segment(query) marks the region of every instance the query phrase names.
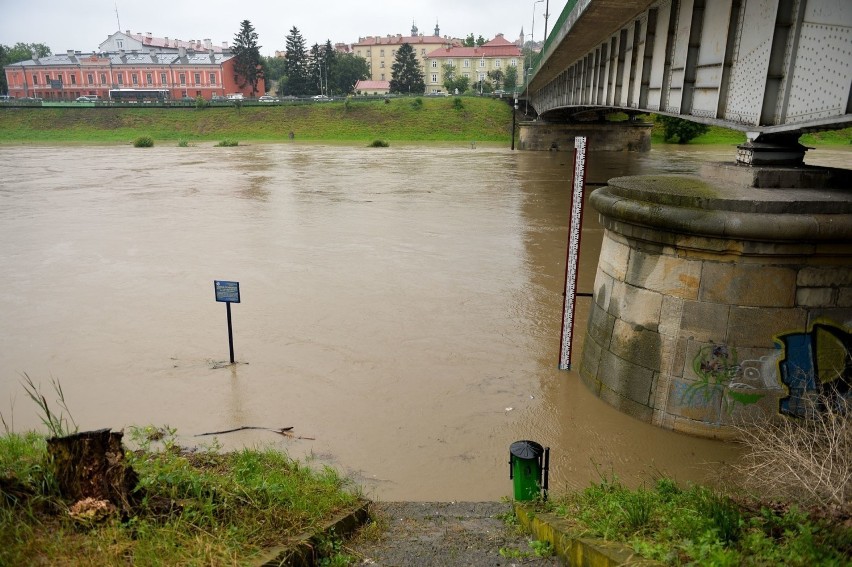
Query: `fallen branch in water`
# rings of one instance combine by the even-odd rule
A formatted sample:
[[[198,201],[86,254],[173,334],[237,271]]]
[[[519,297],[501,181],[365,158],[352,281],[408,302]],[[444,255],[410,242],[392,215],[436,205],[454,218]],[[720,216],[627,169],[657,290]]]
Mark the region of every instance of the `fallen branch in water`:
[[[314,440],[316,439],[311,437],[295,436],[292,432],[293,426],[275,429],[277,428],[273,428],[254,426],[243,426],[237,428],[226,430],[213,432],[209,432],[195,435],[196,437],[200,436],[219,435],[244,430],[264,430],[279,434],[283,436],[295,439],[310,440]]]

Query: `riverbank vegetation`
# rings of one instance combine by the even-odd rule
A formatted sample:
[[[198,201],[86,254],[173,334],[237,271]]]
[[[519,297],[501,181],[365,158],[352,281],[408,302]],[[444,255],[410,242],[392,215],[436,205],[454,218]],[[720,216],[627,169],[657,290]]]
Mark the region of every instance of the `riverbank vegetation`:
[[[71,502],[61,497],[44,435],[32,432],[21,434],[8,431],[0,439],[0,565],[217,565],[255,563],[265,549],[284,544],[288,537],[312,531],[341,511],[353,507],[359,500],[357,491],[331,468],[313,469],[274,450],[252,449],[223,453],[215,445],[190,452],[176,445],[173,429],[148,427],[132,429],[129,436],[136,449],[126,451],[126,461],[139,477],[133,495],[133,513],[117,512],[106,502]]]
[[[391,141],[457,141],[508,142],[511,135],[512,111],[505,99],[470,97],[402,97],[372,99],[351,96],[342,101],[272,105],[249,105],[158,108],[74,107],[33,108],[11,107],[0,108],[0,143],[129,143],[141,136],[151,137],[154,141],[189,144],[235,138],[248,141],[283,141],[287,140],[365,142],[380,139]],[[688,141],[692,145],[734,145],[746,141],[743,132],[710,125],[707,131]],[[852,141],[852,127],[847,129],[806,134],[800,142],[809,146],[849,146]],[[678,136],[666,141],[664,121],[645,115],[644,120],[653,121],[652,140],[653,144],[678,143]]]
[[[571,493],[556,498],[540,507],[561,516],[569,527],[569,535],[580,538],[598,538],[625,543],[641,556],[671,565],[705,565],[738,567],[744,565],[847,566],[852,549],[852,527],[846,522],[787,504],[760,502],[744,498],[734,498],[703,486],[682,487],[669,478],[660,478],[652,488],[627,489],[614,477],[604,479],[581,492]]]

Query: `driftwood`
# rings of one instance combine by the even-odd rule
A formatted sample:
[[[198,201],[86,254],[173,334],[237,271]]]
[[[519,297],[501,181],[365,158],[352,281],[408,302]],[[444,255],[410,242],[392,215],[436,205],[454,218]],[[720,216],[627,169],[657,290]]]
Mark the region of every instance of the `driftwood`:
[[[138,481],[138,475],[126,462],[122,442],[123,432],[112,432],[109,428],[94,431],[82,432],[63,437],[54,437],[47,440],[48,452],[61,495],[65,498],[76,501],[89,498],[99,501],[109,501],[125,515],[130,514],[135,498],[133,491]]]
[[[242,426],[237,428],[227,430],[203,433],[194,435],[197,437],[200,436],[219,435],[244,430],[264,430],[279,434],[283,436],[295,439],[311,440],[315,440],[315,438],[309,437],[297,436],[292,433],[293,427],[273,428],[254,426]]]

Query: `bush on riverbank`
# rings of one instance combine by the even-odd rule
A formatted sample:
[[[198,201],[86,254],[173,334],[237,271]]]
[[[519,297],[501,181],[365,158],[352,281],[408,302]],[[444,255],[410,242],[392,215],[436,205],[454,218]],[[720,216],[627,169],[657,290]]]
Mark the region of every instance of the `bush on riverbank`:
[[[123,519],[113,515],[102,522],[73,520],[68,512],[70,503],[60,499],[47,457],[45,436],[36,433],[18,434],[9,432],[0,438],[0,565],[65,564],[185,564],[235,564],[250,560],[265,548],[283,543],[287,537],[312,530],[358,500],[358,496],[335,471],[327,467],[317,472],[275,450],[245,450],[222,454],[213,447],[196,451],[180,450],[174,439],[174,432],[156,428],[134,429],[131,435],[140,448],[127,452],[127,461],[139,475],[138,489],[144,495],[135,516]]]

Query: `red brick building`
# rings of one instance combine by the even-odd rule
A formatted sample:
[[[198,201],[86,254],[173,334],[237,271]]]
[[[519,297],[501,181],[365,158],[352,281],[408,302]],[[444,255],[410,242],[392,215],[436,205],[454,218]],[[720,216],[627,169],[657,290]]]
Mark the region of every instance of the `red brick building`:
[[[239,93],[246,97],[252,97],[251,87],[239,88],[234,78],[234,56],[227,51],[210,49],[202,51],[189,50],[182,47],[174,51],[162,51],[151,49],[85,54],[71,50],[64,55],[57,55],[15,63],[4,67],[8,86],[8,94],[17,98],[34,97],[50,100],[72,100],[83,95],[98,95],[103,100],[109,100],[110,89],[154,90],[167,91],[171,99],[201,96],[205,99]],[[255,96],[266,94],[262,80]]]

